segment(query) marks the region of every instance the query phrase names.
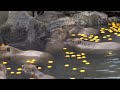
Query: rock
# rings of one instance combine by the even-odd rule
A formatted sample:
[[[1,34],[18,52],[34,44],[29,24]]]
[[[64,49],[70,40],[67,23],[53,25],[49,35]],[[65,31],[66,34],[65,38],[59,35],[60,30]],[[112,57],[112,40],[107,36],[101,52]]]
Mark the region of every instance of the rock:
[[[81,11],[61,11],[64,15],[68,16],[72,16],[71,17],[75,14],[83,12]]]
[[[65,17],[58,19],[50,22],[49,24],[48,22],[48,27],[47,25],[48,29],[47,27],[48,31],[53,32],[57,29],[55,28],[61,28],[67,30],[65,31],[72,29],[76,24],[76,23],[73,18],[69,17]]]
[[[51,21],[53,21],[57,19],[65,16],[62,12],[52,11],[45,11],[44,14],[40,15],[39,16],[34,19],[36,19],[43,22],[47,24],[48,23]]]
[[[25,11],[13,11],[9,14],[7,22],[3,25],[0,27],[0,31],[1,35],[3,35],[2,37],[4,38],[6,42],[14,43],[25,42],[26,45],[31,44],[31,45],[34,44],[32,45],[36,44],[38,47],[42,41],[40,40],[47,37],[48,36],[48,32],[47,32],[45,23],[41,22],[37,20],[36,20],[32,17]]]
[[[8,11],[0,11],[0,26],[5,23],[8,17]]]
[[[110,17],[115,17],[113,16],[117,17],[115,16],[120,16],[120,11],[101,11],[107,14],[109,18]]]
[[[98,23],[99,25],[103,25],[107,24],[108,15],[105,13],[95,11],[91,13],[101,16],[100,17]]]
[[[103,13],[98,12],[94,11],[96,12],[88,11],[83,11],[83,12],[73,15],[74,20],[80,24],[78,25],[87,26],[98,26],[100,24],[106,24],[105,20],[107,19],[107,15]]]

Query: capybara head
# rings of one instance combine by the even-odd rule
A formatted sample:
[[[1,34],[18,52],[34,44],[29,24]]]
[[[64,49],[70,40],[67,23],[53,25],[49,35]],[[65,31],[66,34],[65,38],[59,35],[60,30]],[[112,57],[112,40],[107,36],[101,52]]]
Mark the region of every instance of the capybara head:
[[[23,66],[22,64],[22,69],[23,71],[32,75],[34,74],[37,69],[37,66],[30,64],[24,64]]]
[[[0,47],[0,51],[7,51],[7,50],[9,47],[9,45],[1,44]]]
[[[66,44],[67,44],[71,46],[79,44],[82,44],[82,40],[81,40],[78,38],[71,38],[66,40]]]
[[[4,56],[9,54],[10,50],[10,47],[11,46],[2,44],[1,46],[0,44],[0,55],[3,56],[4,54]]]

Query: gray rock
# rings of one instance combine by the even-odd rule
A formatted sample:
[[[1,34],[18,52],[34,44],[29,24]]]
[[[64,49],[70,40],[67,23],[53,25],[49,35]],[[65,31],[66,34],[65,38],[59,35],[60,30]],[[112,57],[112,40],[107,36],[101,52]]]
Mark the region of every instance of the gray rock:
[[[13,12],[9,14],[8,19],[6,23],[0,27],[0,32],[3,36],[7,43],[8,42],[12,43],[16,42],[14,43],[25,42],[27,44],[35,44],[35,43],[39,45],[41,43],[41,39],[44,39],[42,38],[47,37],[48,32],[47,32],[45,23],[42,22],[37,20],[32,17],[25,11],[11,11]]]
[[[48,23],[51,21],[52,21],[65,16],[62,12],[52,11],[45,11],[44,14],[40,15],[39,16],[34,19],[36,19],[43,22],[47,24]]]
[[[81,11],[61,11],[64,15],[69,16],[73,16],[75,14],[83,12]]]
[[[104,13],[95,11],[91,13],[101,16],[100,17],[98,23],[100,25],[108,24],[107,23],[108,15]]]
[[[76,15],[73,15],[74,20],[80,24],[80,25],[87,26],[98,26],[100,24],[104,24],[108,23],[104,21],[107,19],[107,15],[106,14],[94,11],[95,12],[91,11],[83,11],[83,12],[75,14]]]
[[[47,28],[50,32],[54,32],[56,29],[57,28],[63,28],[68,30],[76,25],[76,23],[73,18],[69,17],[65,17],[58,19],[50,22],[49,24],[48,22],[48,28]]]

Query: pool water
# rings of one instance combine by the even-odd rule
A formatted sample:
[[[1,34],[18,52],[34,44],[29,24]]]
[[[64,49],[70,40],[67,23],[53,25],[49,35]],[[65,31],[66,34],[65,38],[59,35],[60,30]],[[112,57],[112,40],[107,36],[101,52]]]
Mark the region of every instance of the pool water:
[[[39,70],[45,73],[46,74],[48,74],[54,76],[59,79],[68,79],[72,78],[79,79],[92,79],[103,78],[107,79],[111,78],[115,79],[113,78],[119,79],[120,77],[120,57],[118,56],[107,56],[107,57],[100,55],[96,56],[98,55],[93,55],[85,54],[86,58],[82,59],[77,59],[73,57],[74,58],[65,58],[65,54],[63,55],[57,55],[55,56],[55,60],[53,64],[51,64],[52,68],[47,68],[47,66],[42,69],[44,70]],[[19,68],[22,66],[15,64],[17,63],[9,62],[8,61],[7,67],[11,67],[11,70],[8,70],[7,74],[7,78],[10,79],[28,79],[32,77],[30,75],[23,72],[20,74],[19,75],[15,74],[10,74],[10,72],[14,71],[15,73],[17,72],[17,68]],[[82,61],[86,61],[90,63],[88,64]],[[82,53],[81,51],[80,53]],[[6,61],[5,59],[4,61]]]

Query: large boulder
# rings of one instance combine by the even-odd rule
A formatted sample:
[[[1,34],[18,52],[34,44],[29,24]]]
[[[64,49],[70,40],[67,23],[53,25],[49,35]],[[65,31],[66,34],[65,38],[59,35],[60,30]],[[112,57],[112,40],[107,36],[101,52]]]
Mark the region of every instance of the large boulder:
[[[75,25],[76,27],[76,23],[72,17],[62,17],[64,18],[60,18],[56,20],[49,22],[47,28],[50,32],[54,32],[57,28],[64,28],[66,31],[72,29]]]
[[[45,24],[49,23],[49,22],[57,19],[65,16],[62,12],[52,11],[44,11],[44,14],[40,15],[39,16],[34,19],[36,19],[40,21],[47,23]]]
[[[65,15],[67,16],[71,16],[71,17],[75,14],[83,12],[81,11],[59,11],[61,12]]]
[[[47,37],[48,35],[48,30],[47,32],[45,23],[42,22],[35,19],[31,16],[25,11],[13,11],[9,14],[8,19],[5,24],[0,27],[0,33],[6,42],[13,43],[17,43],[21,44],[19,43],[24,42],[24,44],[29,46],[31,45],[35,46],[33,45],[38,45],[40,47],[39,45],[41,45],[42,39]]]
[[[84,11],[80,13],[78,13],[73,15],[74,20],[80,24],[80,25],[85,26],[93,26],[91,27],[96,26],[97,26],[101,24],[107,24],[106,20],[107,18],[107,14],[102,13],[95,11]]]
[[[108,16],[109,17],[120,16],[120,11],[100,11],[107,14]]]

